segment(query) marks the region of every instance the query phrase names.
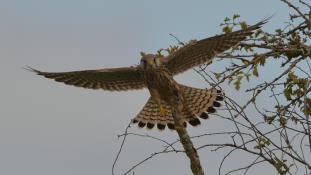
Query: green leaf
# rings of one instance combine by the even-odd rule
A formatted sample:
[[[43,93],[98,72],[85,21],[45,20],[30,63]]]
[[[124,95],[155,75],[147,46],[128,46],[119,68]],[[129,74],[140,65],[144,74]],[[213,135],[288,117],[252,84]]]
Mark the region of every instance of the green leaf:
[[[275,32],[279,35],[283,34],[282,33],[282,30],[280,29],[276,29]]]
[[[270,141],[267,139],[263,137],[259,137],[257,141],[257,145],[253,148],[257,149],[261,149],[262,148],[270,145]]]
[[[268,124],[272,124],[276,117],[275,115],[273,116],[267,116],[265,119],[265,120]]]
[[[214,75],[217,80],[219,80],[221,78],[222,74],[221,73],[217,73],[213,72]]]
[[[266,62],[266,57],[262,55],[261,56],[259,62],[260,65],[264,66]]]
[[[254,65],[253,70],[253,72],[252,72],[254,76],[258,77],[259,76],[258,72],[257,65]]]
[[[238,14],[234,14],[233,16],[233,20],[234,20],[240,17],[240,15]]]
[[[226,26],[224,28],[223,26],[223,31],[224,33],[228,33],[232,32],[232,27]]]
[[[240,23],[241,29],[245,30],[245,28],[246,30],[248,26],[247,25],[245,21],[241,22]]]
[[[237,80],[233,83],[235,87],[235,88],[237,91],[240,90],[241,81],[243,77],[244,76],[238,76]]]
[[[226,23],[230,21],[230,18],[226,17],[224,20],[225,24]]]
[[[250,79],[251,74],[247,73],[248,74],[245,74],[246,79],[249,83]]]
[[[280,117],[279,122],[280,122],[280,126],[284,128],[286,127],[287,123],[287,119],[283,117]]]
[[[285,175],[289,170],[288,166],[285,164],[286,160],[281,160],[276,157],[272,160],[274,166],[280,175]]]
[[[302,112],[308,117],[310,117],[311,115],[311,99],[309,98],[305,98],[304,102],[304,106],[302,108]]]
[[[287,82],[289,82],[293,81],[297,79],[297,76],[293,73],[295,72],[290,72],[289,71],[288,76]]]
[[[288,87],[284,89],[284,95],[289,102],[291,100],[292,90],[292,86],[288,86]]]

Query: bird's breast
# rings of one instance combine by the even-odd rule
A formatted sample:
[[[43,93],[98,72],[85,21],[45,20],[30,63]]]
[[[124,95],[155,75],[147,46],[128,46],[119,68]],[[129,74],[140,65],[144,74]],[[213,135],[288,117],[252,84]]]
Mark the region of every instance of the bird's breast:
[[[145,76],[145,81],[152,97],[157,101],[160,99],[165,101],[169,104],[172,104],[172,99],[176,99],[173,97],[179,97],[180,95],[178,83],[174,80],[172,75],[169,71],[169,70],[162,68],[164,69],[157,69],[150,71],[146,71]]]

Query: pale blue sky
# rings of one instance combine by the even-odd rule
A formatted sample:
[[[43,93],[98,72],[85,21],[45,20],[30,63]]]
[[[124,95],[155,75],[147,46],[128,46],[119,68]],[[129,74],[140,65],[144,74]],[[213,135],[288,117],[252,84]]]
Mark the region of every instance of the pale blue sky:
[[[1,81],[0,102],[0,174],[7,175],[83,175],[88,174],[97,175],[110,174],[112,163],[121,141],[116,138],[118,134],[122,133],[129,121],[142,107],[149,95],[146,90],[142,91],[115,93],[87,90],[63,85],[37,76],[22,69],[26,64],[42,70],[51,71],[60,71],[125,66],[138,64],[140,51],[153,52],[176,42],[168,33],[172,33],[184,41],[191,39],[200,39],[217,34],[221,32],[220,23],[226,16],[230,16],[235,13],[240,13],[243,19],[252,24],[275,13],[274,18],[263,28],[267,30],[272,30],[278,26],[282,26],[283,22],[287,19],[288,7],[276,0],[244,0],[192,1],[180,0],[170,1],[160,0],[156,1],[136,0],[129,1],[111,0],[91,0],[87,1],[75,0],[2,0],[0,8],[0,77]],[[136,174],[189,174],[188,160],[181,154],[170,154],[151,160],[137,169]],[[146,140],[133,138],[128,142],[128,146],[118,166],[118,173],[122,172],[151,153],[162,149],[161,144]],[[207,174],[213,174],[217,173],[216,160],[220,159],[217,154],[209,151],[200,152],[203,166]],[[224,127],[222,123],[218,123],[216,118],[203,123],[200,128],[190,129],[191,134],[216,131]],[[207,87],[200,78],[191,71],[177,78],[186,84],[198,87]],[[168,131],[163,132],[140,130],[133,128],[133,131],[157,135],[165,139],[176,140],[176,133]]]

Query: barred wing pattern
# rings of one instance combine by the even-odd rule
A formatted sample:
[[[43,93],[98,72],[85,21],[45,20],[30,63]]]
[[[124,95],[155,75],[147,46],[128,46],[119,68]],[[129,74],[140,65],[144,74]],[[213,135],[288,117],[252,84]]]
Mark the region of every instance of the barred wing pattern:
[[[199,41],[195,41],[186,45],[167,57],[166,65],[173,75],[183,72],[198,65],[211,62],[213,57],[220,53],[225,51],[236,45],[254,32],[254,30],[259,29],[262,25],[266,23],[268,19],[266,19],[254,25],[249,27],[246,29],[233,32],[204,39]]]
[[[28,67],[27,69],[47,78],[53,79],[58,82],[62,82],[66,84],[75,86],[80,87],[92,89],[101,89],[113,91],[131,90],[136,89],[141,89],[146,87],[140,69],[136,67],[111,68],[109,69],[87,70],[82,71],[62,72],[44,72]]]

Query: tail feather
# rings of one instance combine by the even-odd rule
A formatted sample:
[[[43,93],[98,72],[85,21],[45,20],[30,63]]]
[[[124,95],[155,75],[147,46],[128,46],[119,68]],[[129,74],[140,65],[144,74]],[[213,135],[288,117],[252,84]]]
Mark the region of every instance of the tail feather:
[[[215,107],[216,108],[221,106],[220,100],[221,102],[223,99],[223,95],[222,91],[214,89],[207,89],[209,90],[203,89],[199,89],[180,85],[185,100],[185,104],[186,104],[184,109],[185,111],[184,113],[186,114],[185,117],[188,121],[194,118],[199,117],[203,119],[207,119],[208,117],[208,113],[215,113],[216,111]]]
[[[173,129],[174,124],[171,107],[164,101],[161,101],[161,106],[164,107],[164,108],[166,112],[166,116],[161,116],[160,113],[160,108],[156,102],[150,97],[147,102],[143,108],[139,113],[132,121],[134,123],[138,123],[138,125],[140,128],[144,128],[142,127],[147,126],[148,129],[152,129],[156,124],[159,130],[164,130],[167,125],[170,129]]]
[[[199,118],[204,119],[209,119],[209,113],[213,113],[217,112],[215,108],[222,106],[221,105],[220,101],[224,100],[222,91],[214,89],[200,89],[189,87],[180,84],[181,92],[184,99],[184,108],[182,114],[184,122],[184,126],[187,126],[186,122],[193,126],[197,126],[201,123]],[[165,101],[161,101],[161,106],[165,108],[166,113],[165,117],[160,115],[160,109],[157,103],[150,97],[147,102],[143,108],[139,113],[132,121],[134,123],[138,123],[138,127],[142,128],[146,126],[148,129],[152,129],[155,125],[160,130],[164,130],[166,126],[170,129],[174,129],[174,123],[171,106],[166,103]]]

